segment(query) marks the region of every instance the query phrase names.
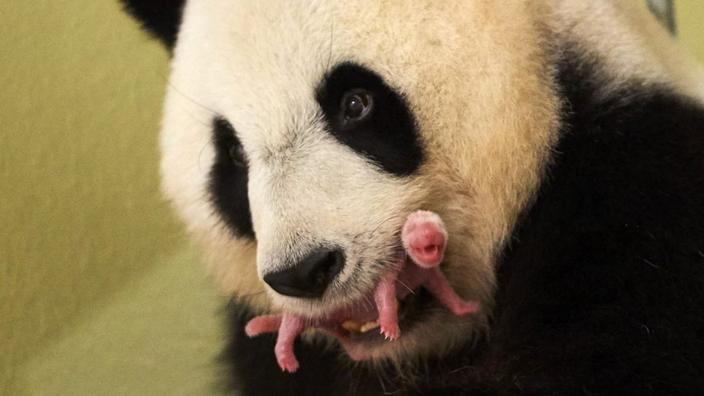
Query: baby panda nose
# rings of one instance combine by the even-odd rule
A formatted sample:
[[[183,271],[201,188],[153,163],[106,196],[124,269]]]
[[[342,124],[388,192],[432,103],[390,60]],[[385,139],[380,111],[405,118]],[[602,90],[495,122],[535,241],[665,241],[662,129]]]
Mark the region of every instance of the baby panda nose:
[[[317,298],[322,296],[328,286],[341,270],[344,264],[345,257],[343,252],[339,249],[318,249],[308,255],[295,265],[282,271],[274,272],[264,275],[263,280],[276,291],[280,294],[293,297],[312,298]]]

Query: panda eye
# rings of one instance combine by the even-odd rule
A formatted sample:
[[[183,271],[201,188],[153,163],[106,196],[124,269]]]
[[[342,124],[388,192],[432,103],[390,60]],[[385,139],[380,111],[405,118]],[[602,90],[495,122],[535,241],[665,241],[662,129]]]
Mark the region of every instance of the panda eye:
[[[242,145],[231,143],[228,149],[228,153],[230,160],[234,166],[239,167],[247,167],[247,163],[241,146]]]
[[[415,172],[423,161],[423,149],[414,117],[404,95],[385,83],[381,76],[363,66],[348,62],[338,64],[323,76],[315,91],[315,98],[321,110],[327,132],[340,143],[347,146],[361,156],[367,159],[381,170],[400,177],[408,176]]]
[[[256,238],[254,233],[249,206],[248,191],[248,158],[234,128],[225,118],[217,116],[213,119],[212,140],[215,155],[209,175],[209,184],[208,189],[211,200],[215,208],[228,226],[236,236],[254,240]]]
[[[346,92],[343,96],[340,105],[344,120],[346,123],[353,122],[360,122],[367,118],[370,114],[373,108],[374,103],[371,93],[363,89],[354,89]]]
[[[233,127],[229,122],[222,118],[216,118],[214,121],[214,141],[218,154],[218,161],[224,165],[231,166],[242,169],[248,169],[248,164],[247,157]]]

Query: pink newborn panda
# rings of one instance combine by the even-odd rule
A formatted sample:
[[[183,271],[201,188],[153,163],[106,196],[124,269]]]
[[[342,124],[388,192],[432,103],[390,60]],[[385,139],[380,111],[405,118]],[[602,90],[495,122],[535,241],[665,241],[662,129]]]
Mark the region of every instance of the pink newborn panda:
[[[404,257],[399,266],[382,277],[374,291],[374,297],[380,330],[386,339],[393,340],[400,336],[400,329],[398,323],[398,301],[419,286],[423,286],[444,306],[457,316],[479,312],[479,305],[475,302],[468,302],[461,299],[454,291],[439,267],[443,259],[448,237],[447,232],[441,219],[437,214],[427,211],[417,211],[409,215],[402,229],[401,237],[403,246],[406,253],[416,265],[407,265]],[[335,335],[346,345],[341,333],[345,328],[344,324],[345,312],[337,312],[326,318],[314,320],[287,313],[276,315],[265,315],[256,317],[249,321],[245,328],[246,334],[251,337],[268,332],[278,332],[275,350],[277,362],[283,371],[295,372],[299,367],[293,348],[296,337],[307,328],[318,328],[326,330]],[[405,286],[401,288],[396,287],[397,282]]]
[[[375,293],[375,300],[379,314],[379,321],[381,332],[387,339],[394,340],[400,336],[397,313],[398,309],[397,289],[396,284],[400,280],[402,285],[421,285],[429,291],[439,302],[457,316],[461,316],[479,311],[479,305],[475,302],[467,302],[461,299],[450,286],[448,281],[439,266],[443,259],[448,239],[448,235],[442,219],[434,212],[420,210],[409,215],[402,229],[401,239],[405,251],[417,266],[407,266],[401,271],[393,271],[386,275],[377,286]],[[408,290],[404,290],[403,295],[407,294]]]

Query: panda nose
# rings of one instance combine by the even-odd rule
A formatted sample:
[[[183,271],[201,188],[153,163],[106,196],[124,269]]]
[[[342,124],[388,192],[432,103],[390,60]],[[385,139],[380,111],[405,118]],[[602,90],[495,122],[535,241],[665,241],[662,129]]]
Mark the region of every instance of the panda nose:
[[[293,297],[310,298],[317,298],[323,295],[327,287],[342,269],[345,259],[344,253],[339,249],[318,249],[308,255],[295,265],[282,271],[274,272],[264,275],[263,280],[276,291],[280,294]]]

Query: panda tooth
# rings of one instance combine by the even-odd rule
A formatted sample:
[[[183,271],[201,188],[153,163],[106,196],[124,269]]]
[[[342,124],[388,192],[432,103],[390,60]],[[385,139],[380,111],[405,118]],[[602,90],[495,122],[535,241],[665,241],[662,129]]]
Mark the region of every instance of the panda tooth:
[[[365,323],[361,326],[359,331],[362,333],[365,333],[380,326],[378,321],[376,320],[374,321],[370,321],[366,323]]]
[[[352,320],[347,320],[342,323],[342,327],[346,330],[350,332],[360,332],[361,325],[356,321]]]

